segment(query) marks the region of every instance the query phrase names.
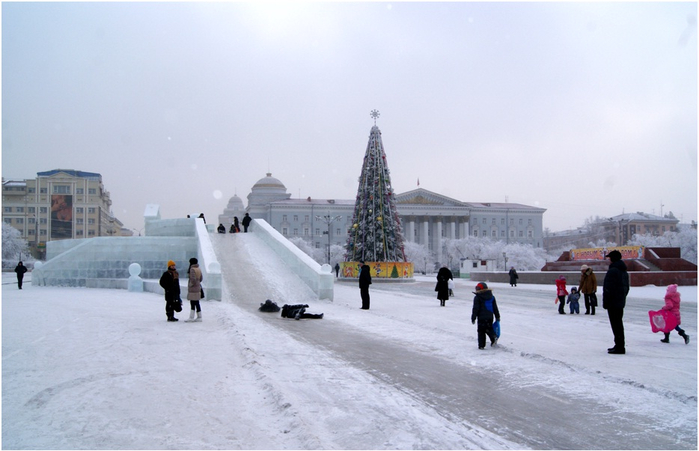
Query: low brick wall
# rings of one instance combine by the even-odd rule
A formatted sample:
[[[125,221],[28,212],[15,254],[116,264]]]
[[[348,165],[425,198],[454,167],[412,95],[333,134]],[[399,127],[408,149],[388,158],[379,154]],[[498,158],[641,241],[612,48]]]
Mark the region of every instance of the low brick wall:
[[[675,284],[682,286],[686,286],[697,285],[697,271],[654,271],[650,272],[629,272],[630,286],[643,286],[647,285],[664,286]],[[568,271],[554,272],[550,272],[518,272],[519,277],[518,284],[555,284],[555,280],[561,275],[565,276],[570,287],[578,284],[581,276],[580,271]],[[483,272],[472,271],[469,278],[473,281],[496,282],[509,283],[509,274],[506,272]],[[595,272],[599,286],[601,287],[606,272]]]

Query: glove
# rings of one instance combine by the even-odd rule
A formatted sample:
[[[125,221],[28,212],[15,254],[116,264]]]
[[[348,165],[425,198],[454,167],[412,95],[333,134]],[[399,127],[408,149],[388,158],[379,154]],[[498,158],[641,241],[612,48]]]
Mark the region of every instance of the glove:
[[[475,324],[476,321],[474,320],[472,320],[472,324]]]

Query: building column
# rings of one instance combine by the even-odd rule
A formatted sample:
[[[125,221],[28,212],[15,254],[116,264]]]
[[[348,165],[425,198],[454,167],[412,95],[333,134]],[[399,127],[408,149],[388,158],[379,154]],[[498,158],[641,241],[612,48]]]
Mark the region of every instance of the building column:
[[[457,239],[456,238],[456,221],[457,220],[453,219],[452,220],[449,224],[449,238],[453,240]]]
[[[429,247],[429,217],[426,217],[428,218],[421,223],[422,229],[420,239],[420,243],[419,244],[425,245]]]
[[[414,218],[410,217],[412,218],[408,221],[407,235],[408,233],[407,241],[410,242],[415,242],[415,223]]]
[[[442,217],[438,217],[434,229],[433,240],[432,239],[434,253],[437,261],[441,264],[443,264],[442,259],[442,252],[441,243],[443,236],[443,226]]]

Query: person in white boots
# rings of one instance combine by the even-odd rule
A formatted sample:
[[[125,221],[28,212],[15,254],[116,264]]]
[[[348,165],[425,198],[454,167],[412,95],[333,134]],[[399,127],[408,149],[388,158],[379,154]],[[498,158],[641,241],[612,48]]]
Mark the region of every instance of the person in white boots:
[[[189,319],[184,322],[199,322],[202,320],[201,313],[200,301],[202,297],[203,291],[201,284],[203,276],[198,264],[198,260],[191,257],[189,261],[190,265],[188,273],[188,289],[187,298],[190,302],[191,307]]]

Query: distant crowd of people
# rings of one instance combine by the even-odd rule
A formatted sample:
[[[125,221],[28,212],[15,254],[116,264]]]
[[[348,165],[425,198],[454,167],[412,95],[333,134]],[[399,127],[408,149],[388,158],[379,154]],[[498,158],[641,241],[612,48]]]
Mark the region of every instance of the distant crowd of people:
[[[230,226],[229,233],[240,233],[241,231],[240,224],[237,216],[234,216],[233,221]],[[248,228],[251,222],[251,218],[248,213],[245,213],[242,222],[243,230],[244,234],[248,232]],[[221,222],[217,228],[218,233],[226,234],[226,228]]]

